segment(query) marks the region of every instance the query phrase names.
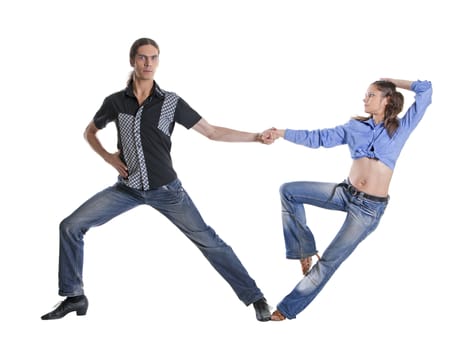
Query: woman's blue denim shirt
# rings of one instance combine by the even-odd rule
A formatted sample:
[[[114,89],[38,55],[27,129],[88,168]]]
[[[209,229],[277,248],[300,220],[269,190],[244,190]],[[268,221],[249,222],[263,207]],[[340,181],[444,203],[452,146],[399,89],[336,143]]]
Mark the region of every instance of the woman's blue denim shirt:
[[[291,142],[313,148],[325,147],[327,148],[345,144],[348,144],[352,159],[356,159],[365,157],[378,159],[393,170],[395,166],[397,159],[405,143],[411,133],[423,117],[427,107],[431,104],[432,98],[432,85],[430,81],[424,81],[416,80],[411,85],[411,89],[415,94],[415,101],[406,112],[402,118],[399,118],[399,126],[395,133],[390,138],[382,122],[376,126],[372,117],[364,121],[352,119],[345,124],[332,128],[313,130],[296,130],[286,129],[284,138]]]

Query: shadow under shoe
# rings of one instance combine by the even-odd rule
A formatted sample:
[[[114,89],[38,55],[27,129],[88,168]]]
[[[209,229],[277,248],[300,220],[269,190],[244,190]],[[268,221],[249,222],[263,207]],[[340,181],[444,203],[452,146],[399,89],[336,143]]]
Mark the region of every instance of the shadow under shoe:
[[[83,295],[76,297],[68,297],[64,300],[52,311],[46,314],[41,317],[42,320],[48,320],[59,319],[71,312],[76,312],[77,316],[87,315],[86,314],[88,307],[88,301],[87,296]]]
[[[265,298],[264,297],[254,302],[253,305],[256,313],[256,317],[258,321],[264,322],[265,321],[269,321],[271,318],[270,306],[268,304]]]

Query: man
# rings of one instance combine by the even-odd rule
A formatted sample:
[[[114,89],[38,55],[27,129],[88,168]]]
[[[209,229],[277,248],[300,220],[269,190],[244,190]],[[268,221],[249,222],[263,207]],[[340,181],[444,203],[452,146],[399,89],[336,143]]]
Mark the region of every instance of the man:
[[[87,127],[84,135],[93,150],[118,171],[119,176],[116,183],[93,196],[60,223],[59,280],[59,295],[66,297],[54,310],[42,316],[44,320],[61,318],[71,312],[84,316],[88,308],[88,300],[84,293],[82,276],[83,262],[84,235],[92,227],[104,224],[113,218],[139,205],[150,205],[170,220],[196,245],[211,264],[230,285],[244,305],[253,305],[258,321],[269,321],[270,309],[263,294],[230,247],[205,223],[196,207],[182,185],[173,167],[171,157],[171,135],[176,122],[189,129],[193,129],[212,140],[232,142],[252,142],[271,143],[259,134],[239,131],[211,125],[176,94],[164,91],[154,82],[154,76],[159,60],[159,47],[152,39],[142,38],[134,42],[130,51],[130,63],[133,69],[126,88],[107,97]],[[118,134],[118,152],[110,153],[103,146],[96,134],[110,122],[115,122]]]

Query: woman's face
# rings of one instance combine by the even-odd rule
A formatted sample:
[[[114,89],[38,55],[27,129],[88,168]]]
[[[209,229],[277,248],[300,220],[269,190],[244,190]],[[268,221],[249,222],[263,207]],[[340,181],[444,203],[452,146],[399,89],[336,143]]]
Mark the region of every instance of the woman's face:
[[[364,104],[364,109],[365,113],[372,115],[381,115],[383,116],[388,100],[387,98],[382,96],[382,94],[375,85],[371,84],[368,89],[363,100]]]

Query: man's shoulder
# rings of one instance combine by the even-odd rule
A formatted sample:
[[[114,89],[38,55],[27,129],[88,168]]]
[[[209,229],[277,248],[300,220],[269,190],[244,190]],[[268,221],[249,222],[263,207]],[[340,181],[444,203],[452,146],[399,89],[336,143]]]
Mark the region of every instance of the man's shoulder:
[[[168,98],[179,98],[179,95],[175,92],[162,89],[159,89],[155,91],[163,97]]]
[[[108,100],[114,100],[123,98],[126,94],[126,89],[122,89],[122,90],[117,91],[110,94],[104,99]]]

